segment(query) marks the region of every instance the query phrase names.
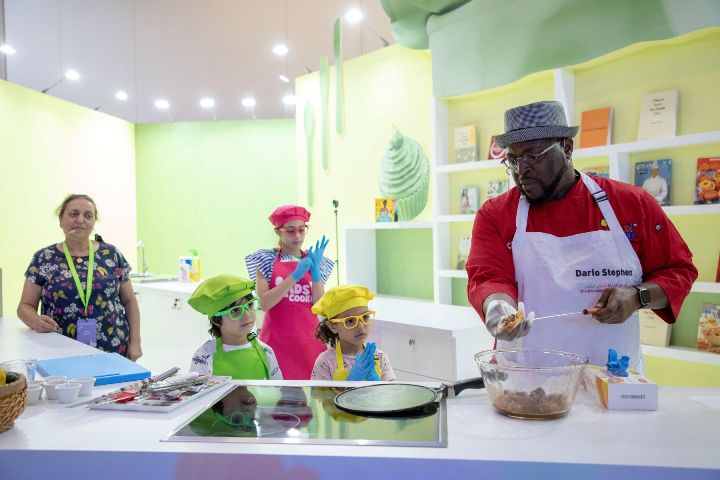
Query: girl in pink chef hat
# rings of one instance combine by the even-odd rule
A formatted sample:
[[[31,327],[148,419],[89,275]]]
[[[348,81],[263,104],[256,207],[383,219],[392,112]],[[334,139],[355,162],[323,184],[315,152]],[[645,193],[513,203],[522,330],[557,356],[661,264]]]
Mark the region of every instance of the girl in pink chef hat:
[[[316,357],[327,347],[314,337],[314,333],[318,322],[311,310],[313,304],[323,296],[325,283],[332,273],[334,262],[323,256],[328,242],[324,236],[305,252],[302,248],[309,226],[310,212],[301,206],[285,205],[276,208],[269,217],[279,240],[278,248],[259,250],[247,256],[246,262],[250,278],[256,281],[256,291],[260,299],[260,305],[265,314],[259,338],[274,350],[285,379],[309,380]]]

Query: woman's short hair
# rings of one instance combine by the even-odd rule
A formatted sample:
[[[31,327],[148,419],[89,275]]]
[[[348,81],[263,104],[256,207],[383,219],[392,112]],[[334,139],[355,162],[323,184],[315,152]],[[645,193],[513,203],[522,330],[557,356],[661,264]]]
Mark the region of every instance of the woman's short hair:
[[[60,205],[57,208],[55,212],[59,219],[61,220],[64,213],[68,204],[72,201],[78,199],[83,199],[89,201],[93,205],[96,221],[98,218],[98,214],[96,205],[93,199],[89,196],[85,194],[68,194],[64,199]]]

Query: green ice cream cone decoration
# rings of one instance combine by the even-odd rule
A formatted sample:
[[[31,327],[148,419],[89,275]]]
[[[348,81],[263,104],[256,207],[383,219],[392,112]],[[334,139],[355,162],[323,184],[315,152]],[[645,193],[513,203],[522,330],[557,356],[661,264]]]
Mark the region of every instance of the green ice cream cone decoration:
[[[383,158],[379,182],[379,186],[383,196],[395,198],[398,221],[407,221],[417,217],[427,204],[429,187],[429,163],[419,143],[398,131],[393,135]]]

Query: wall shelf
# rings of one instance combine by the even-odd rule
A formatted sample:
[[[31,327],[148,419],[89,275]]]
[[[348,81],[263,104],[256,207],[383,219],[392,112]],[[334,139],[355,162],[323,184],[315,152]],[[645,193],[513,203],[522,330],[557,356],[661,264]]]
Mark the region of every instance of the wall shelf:
[[[446,223],[463,222],[473,222],[475,219],[475,214],[463,214],[461,215],[441,215],[436,218],[438,222]]]
[[[433,229],[433,222],[411,221],[413,222],[386,222],[368,223],[348,224],[344,227],[346,231],[351,230],[362,230],[360,231],[369,230],[402,229]]]
[[[659,150],[676,148],[713,143],[720,143],[720,131],[712,131],[667,138],[645,140],[634,142],[608,145],[604,146],[580,149],[573,150],[573,158],[586,158],[602,156],[608,156],[620,154],[631,154]]]
[[[439,174],[462,172],[500,168],[504,168],[500,160],[479,160],[477,161],[464,163],[450,164],[438,164],[435,169],[435,172]]]
[[[669,206],[663,207],[664,212],[669,216],[678,215],[697,215],[720,214],[720,204],[710,204],[706,205],[687,205]]]

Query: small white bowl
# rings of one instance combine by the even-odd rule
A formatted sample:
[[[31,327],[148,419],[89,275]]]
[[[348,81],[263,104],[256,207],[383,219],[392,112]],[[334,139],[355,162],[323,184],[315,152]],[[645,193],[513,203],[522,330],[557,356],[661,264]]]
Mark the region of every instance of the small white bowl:
[[[71,379],[71,383],[81,383],[82,387],[79,394],[81,396],[89,396],[92,394],[94,383],[95,385],[96,378],[91,376],[86,377],[80,377]]]
[[[51,376],[45,377],[41,380],[44,382],[48,382],[60,380],[64,380],[66,381],[69,379],[65,376],[59,375],[57,376]]]
[[[78,400],[79,393],[82,386],[80,383],[63,383],[55,387],[55,392],[60,403],[72,403]]]
[[[29,405],[32,405],[38,403],[41,397],[42,392],[43,388],[42,385],[33,385],[27,385],[27,400]]]
[[[43,384],[45,389],[46,395],[47,400],[56,400],[57,398],[56,387],[60,385],[68,383],[67,380],[53,380],[51,381],[47,381]]]

